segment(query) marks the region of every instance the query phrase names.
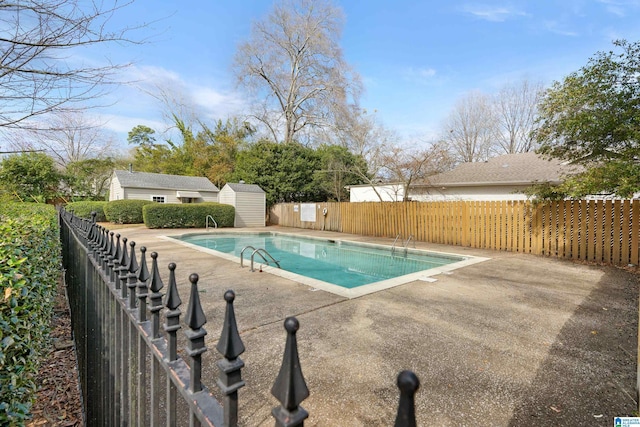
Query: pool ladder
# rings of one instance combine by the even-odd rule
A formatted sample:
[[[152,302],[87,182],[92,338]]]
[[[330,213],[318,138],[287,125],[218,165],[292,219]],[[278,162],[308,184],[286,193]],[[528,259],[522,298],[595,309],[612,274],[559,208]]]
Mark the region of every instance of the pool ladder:
[[[214,218],[210,215],[207,215],[206,220],[206,229],[208,232],[209,226],[209,221],[210,219],[213,224],[215,229],[219,228],[218,227],[218,225]]]
[[[403,248],[405,252],[405,254],[407,253],[408,249],[409,242],[413,239],[413,235],[409,235],[408,239],[406,241],[403,246]],[[398,234],[395,239],[392,246],[391,251],[392,255],[394,254],[396,249],[396,245],[397,241],[402,237],[400,236],[402,235]],[[414,242],[414,246],[415,248],[415,244]]]
[[[243,258],[245,250],[249,249],[253,250],[251,257],[251,262],[250,271],[254,272],[254,258],[256,254],[260,256],[268,266],[269,265],[269,261],[267,257],[274,263],[276,264],[278,268],[282,268],[281,267],[278,261],[274,259],[272,255],[267,252],[265,248],[260,248],[256,249],[255,247],[248,245],[243,248],[240,254],[240,263],[241,269],[243,266]]]

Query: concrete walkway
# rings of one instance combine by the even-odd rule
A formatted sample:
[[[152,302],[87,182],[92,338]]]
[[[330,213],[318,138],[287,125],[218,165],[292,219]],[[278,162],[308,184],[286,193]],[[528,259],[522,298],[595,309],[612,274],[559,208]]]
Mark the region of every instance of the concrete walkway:
[[[412,369],[422,382],[415,401],[419,426],[611,426],[614,416],[630,415],[635,409],[638,302],[638,277],[621,269],[585,265],[534,256],[417,243],[418,248],[492,258],[487,261],[435,276],[436,282],[416,281],[351,300],[267,273],[252,273],[238,264],[157,237],[195,232],[191,230],[149,230],[141,227],[116,230],[150,251],[158,251],[164,279],[169,275],[165,265],[174,261],[185,308],[188,295],[188,275],[196,271],[200,276],[199,286],[207,320],[209,352],[205,353],[205,384],[215,391],[217,353],[215,348],[222,324],[225,291],[232,288],[236,293],[236,315],[246,351],[241,357],[247,365],[242,374],[247,384],[240,392],[240,424],[247,426],[273,426],[270,410],[279,403],[269,393],[280,366],[285,341],[284,318],[295,315],[301,321],[298,336],[301,364],[311,395],[302,405],[310,414],[307,426],[393,426],[398,396],[395,377],[402,369]],[[379,239],[328,232],[267,227],[269,231],[309,234],[330,238],[392,244],[393,239]]]

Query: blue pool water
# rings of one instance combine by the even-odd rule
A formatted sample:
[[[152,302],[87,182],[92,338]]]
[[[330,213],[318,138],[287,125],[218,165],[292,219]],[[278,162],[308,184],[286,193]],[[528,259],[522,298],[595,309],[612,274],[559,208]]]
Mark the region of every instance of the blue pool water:
[[[179,240],[202,247],[239,257],[242,249],[248,246],[263,248],[279,262],[281,268],[290,272],[309,277],[349,289],[426,270],[461,261],[466,258],[420,251],[406,251],[400,248],[392,253],[391,247],[371,247],[345,242],[269,233],[241,234],[237,233],[215,234],[180,236]],[[248,249],[243,254],[245,266],[250,264],[252,250]],[[256,267],[265,262],[257,254],[253,259]]]

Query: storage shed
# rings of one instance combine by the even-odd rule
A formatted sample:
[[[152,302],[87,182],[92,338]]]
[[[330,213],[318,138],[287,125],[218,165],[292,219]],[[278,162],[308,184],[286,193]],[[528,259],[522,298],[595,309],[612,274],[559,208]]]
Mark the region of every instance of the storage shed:
[[[234,227],[261,227],[265,226],[266,207],[266,197],[265,193],[258,185],[252,184],[246,184],[242,183],[228,183],[220,190],[219,197],[219,203],[231,205],[235,207],[235,216]]]

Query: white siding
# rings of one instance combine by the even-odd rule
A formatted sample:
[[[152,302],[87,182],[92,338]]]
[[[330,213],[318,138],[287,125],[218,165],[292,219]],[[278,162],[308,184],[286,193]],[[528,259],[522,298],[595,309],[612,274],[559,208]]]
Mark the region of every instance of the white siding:
[[[383,185],[379,185],[371,186],[373,185],[351,186],[350,189],[350,202],[380,202],[382,197],[382,201],[402,201],[404,198],[404,187],[400,184],[387,184]]]
[[[225,185],[220,191],[218,199],[219,199],[219,203],[235,206],[236,202],[236,194],[234,190],[233,190],[229,187]]]
[[[260,227],[265,226],[266,204],[264,193],[241,192],[236,194],[236,203],[235,207],[236,211],[235,224],[236,227]]]
[[[429,189],[427,194],[423,189],[412,189],[410,195],[410,199],[414,201],[491,201],[514,200],[526,200],[527,196],[522,191],[529,186],[514,186],[505,185],[501,186],[473,186],[447,187],[439,189]]]
[[[175,190],[152,189],[142,188],[125,188],[124,194],[126,199],[141,200],[146,200],[151,201],[153,196],[165,196],[165,203],[180,203],[179,199],[177,199]]]
[[[218,199],[219,193],[217,192],[198,191],[202,196],[202,200],[197,200],[199,203],[200,201],[207,202],[218,202]]]
[[[124,199],[124,191],[114,173],[112,177],[109,189],[109,201],[115,200],[119,200]]]
[[[266,198],[265,193],[249,192],[237,192],[226,185],[220,190],[219,197],[219,203],[235,206],[235,214],[234,227],[261,227],[265,226],[266,205]]]
[[[177,194],[176,190],[162,189],[132,188],[125,188],[122,192],[121,199],[148,200],[152,200],[152,196],[165,196],[165,203],[173,203],[177,204],[182,202],[177,198]],[[202,199],[197,199],[196,202],[218,202],[218,193],[214,192],[198,191],[202,195]],[[110,200],[113,200],[110,196]]]

